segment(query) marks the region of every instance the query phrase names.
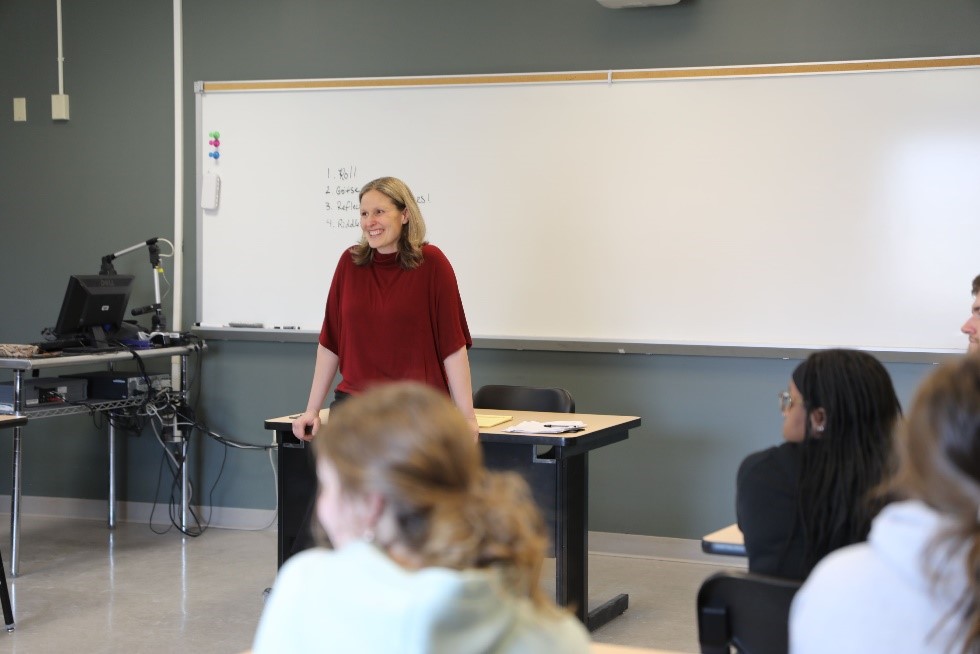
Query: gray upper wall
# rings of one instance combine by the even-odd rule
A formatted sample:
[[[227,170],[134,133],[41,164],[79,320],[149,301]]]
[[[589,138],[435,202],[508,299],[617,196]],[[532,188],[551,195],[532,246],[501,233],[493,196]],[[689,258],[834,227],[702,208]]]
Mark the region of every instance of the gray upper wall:
[[[359,0],[191,0],[183,3],[185,198],[185,326],[194,318],[193,81],[215,80],[579,70],[749,64],[977,54],[980,34],[980,0],[820,0],[684,0],[672,7],[612,11],[591,0],[493,0],[488,2]],[[53,323],[68,274],[97,271],[100,256],[153,236],[173,237],[174,160],[172,3],[146,0],[63,0],[65,88],[71,99],[71,121],[50,121],[50,94],[58,92],[55,3],[32,0],[0,1],[0,161],[0,277],[4,284],[5,311],[0,312],[0,342],[36,341],[40,328]],[[475,386],[492,382],[566,386],[574,394],[581,412],[640,415],[644,423],[629,439],[592,456],[591,528],[691,538],[732,521],[734,468],[746,453],[778,441],[780,420],[774,401],[795,362],[776,359],[475,350],[471,355]],[[312,369],[312,344],[213,342],[198,380],[200,414],[220,433],[250,442],[267,442],[261,420],[303,406]],[[25,494],[101,499],[105,494],[105,438],[86,417],[32,422],[25,430]],[[191,457],[198,502],[230,507],[271,508],[275,501],[268,459],[253,452],[229,451],[221,476],[222,448],[195,435]],[[122,497],[138,502],[166,496],[155,487],[161,456],[150,438],[124,438]],[[888,365],[905,404],[930,365],[895,363]],[[137,297],[152,298],[152,277],[141,252],[120,259],[116,268],[139,276]],[[28,123],[12,123],[11,98],[27,97]],[[10,485],[10,450],[0,446],[0,489]],[[785,298],[787,310],[825,311],[802,298]],[[289,265],[289,253],[278,253],[262,265]],[[964,314],[968,305],[968,280],[949,280],[964,287]]]

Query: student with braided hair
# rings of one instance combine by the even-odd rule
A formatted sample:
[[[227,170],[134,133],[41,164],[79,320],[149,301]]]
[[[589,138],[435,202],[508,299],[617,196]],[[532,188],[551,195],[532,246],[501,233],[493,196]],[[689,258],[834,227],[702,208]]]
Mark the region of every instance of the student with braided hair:
[[[736,511],[739,527],[743,533],[750,572],[802,580],[822,557],[841,546],[863,541],[882,502],[871,497],[871,491],[884,479],[890,462],[892,430],[902,411],[890,378],[882,364],[871,355],[857,350],[833,349],[813,353],[793,371],[788,390],[780,394],[780,405],[783,415],[783,444],[751,455],[742,462],[737,475]]]
[[[483,467],[480,446],[473,438],[467,420],[446,395],[415,381],[376,386],[336,406],[314,440],[320,489],[315,514],[335,549],[313,548],[293,556],[283,565],[259,623],[253,649],[255,654],[271,652],[445,653],[492,652],[588,652],[589,635],[573,615],[558,608],[540,589],[539,576],[547,545],[544,525],[525,482],[514,473],[489,472]]]
[[[898,440],[899,468],[885,488],[900,500],[887,505],[875,519],[867,542],[844,548],[828,556],[817,566],[794,599],[790,622],[791,651],[795,653],[830,652],[837,654],[884,652],[891,654],[980,653],[980,356],[972,354],[938,368],[920,388]]]

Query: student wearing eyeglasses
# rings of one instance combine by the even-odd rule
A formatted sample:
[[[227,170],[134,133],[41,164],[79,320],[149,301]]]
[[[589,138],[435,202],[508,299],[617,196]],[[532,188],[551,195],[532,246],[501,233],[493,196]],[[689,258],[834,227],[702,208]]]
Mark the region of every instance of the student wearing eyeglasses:
[[[779,394],[784,443],[750,455],[742,462],[737,475],[736,511],[738,524],[743,534],[750,572],[803,580],[822,557],[839,547],[864,540],[882,501],[870,498],[870,491],[881,482],[886,472],[891,451],[891,432],[902,411],[888,372],[874,356],[856,350],[834,349],[813,353],[793,371],[787,390]]]

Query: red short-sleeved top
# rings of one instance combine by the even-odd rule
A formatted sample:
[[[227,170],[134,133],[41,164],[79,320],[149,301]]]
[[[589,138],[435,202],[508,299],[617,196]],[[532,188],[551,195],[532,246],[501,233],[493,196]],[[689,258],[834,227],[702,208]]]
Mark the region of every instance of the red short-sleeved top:
[[[423,263],[415,269],[405,270],[398,265],[397,254],[375,254],[372,262],[363,266],[356,266],[349,251],[345,251],[339,260],[329,291],[319,343],[337,355],[342,380],[336,389],[356,395],[375,383],[399,380],[417,380],[449,393],[448,383],[443,363],[446,357],[463,347],[472,345],[455,274],[449,261],[436,246],[428,244],[423,247]]]

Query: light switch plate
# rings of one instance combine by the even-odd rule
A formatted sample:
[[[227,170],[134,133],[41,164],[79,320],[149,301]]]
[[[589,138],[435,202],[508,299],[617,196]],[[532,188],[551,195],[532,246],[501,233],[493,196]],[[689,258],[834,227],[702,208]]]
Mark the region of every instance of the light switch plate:
[[[27,118],[26,98],[13,98],[13,120],[16,122],[26,122]]]
[[[51,98],[52,120],[69,120],[69,96],[65,94],[53,94]]]

